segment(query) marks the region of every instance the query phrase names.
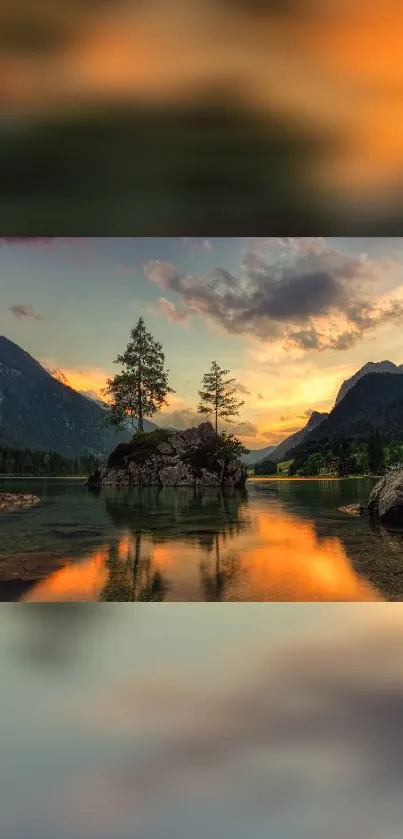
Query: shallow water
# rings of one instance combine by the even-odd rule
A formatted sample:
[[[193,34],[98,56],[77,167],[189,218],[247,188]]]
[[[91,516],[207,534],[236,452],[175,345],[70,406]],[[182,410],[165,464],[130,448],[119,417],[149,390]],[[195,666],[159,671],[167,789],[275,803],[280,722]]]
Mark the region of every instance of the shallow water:
[[[373,484],[370,479],[320,480],[249,480],[245,491],[206,491],[202,494],[189,489],[160,489],[156,488],[88,490],[76,479],[1,480],[0,489],[35,493],[43,499],[39,507],[2,514],[0,521],[0,600],[49,601],[294,601],[357,601],[403,599],[403,536],[372,529],[366,517],[351,517],[338,511],[340,505],[366,501]]]

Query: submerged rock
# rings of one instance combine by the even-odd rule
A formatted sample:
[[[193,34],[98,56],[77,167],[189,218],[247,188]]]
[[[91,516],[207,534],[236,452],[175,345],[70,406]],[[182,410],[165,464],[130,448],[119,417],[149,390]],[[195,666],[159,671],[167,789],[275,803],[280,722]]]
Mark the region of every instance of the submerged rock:
[[[347,505],[339,507],[338,510],[347,514],[352,515],[362,515],[366,512],[366,508],[358,503]]]
[[[0,510],[4,510],[7,511],[20,508],[33,506],[40,502],[40,498],[36,496],[28,494],[12,493],[0,492]]]
[[[399,470],[388,473],[380,479],[373,489],[370,496],[368,504],[368,511],[371,517],[378,519],[385,525],[390,525],[399,527],[403,527],[403,470]]]
[[[86,482],[88,486],[149,486],[172,487],[231,487],[244,488],[247,477],[247,467],[235,456],[223,451],[220,439],[217,447],[217,439],[213,426],[208,421],[198,426],[180,432],[160,429],[152,433],[133,438],[131,442],[118,446],[111,454],[106,465],[96,471]]]

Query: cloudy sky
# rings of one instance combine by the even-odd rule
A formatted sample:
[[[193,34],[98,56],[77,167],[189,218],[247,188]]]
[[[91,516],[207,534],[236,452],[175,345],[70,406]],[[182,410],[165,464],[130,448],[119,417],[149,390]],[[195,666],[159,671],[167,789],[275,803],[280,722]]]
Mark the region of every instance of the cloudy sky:
[[[67,383],[79,390],[92,390],[99,394],[107,377],[117,371],[113,361],[124,348],[133,325],[142,314],[150,331],[163,344],[172,387],[177,391],[157,421],[183,428],[196,420],[197,394],[201,379],[213,359],[232,372],[238,383],[239,397],[247,402],[234,431],[253,449],[276,442],[305,424],[311,410],[330,410],[341,382],[369,360],[403,363],[403,239],[240,238],[214,239],[27,239],[3,240],[0,249],[1,333],[17,343],[47,367],[58,370]]]

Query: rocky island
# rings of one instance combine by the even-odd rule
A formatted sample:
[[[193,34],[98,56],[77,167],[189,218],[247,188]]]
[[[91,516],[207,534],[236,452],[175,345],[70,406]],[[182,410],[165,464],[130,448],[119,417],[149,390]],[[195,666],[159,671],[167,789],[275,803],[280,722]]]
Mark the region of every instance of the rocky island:
[[[40,502],[40,499],[36,496],[28,494],[23,494],[4,492],[0,492],[0,510],[6,511],[6,512],[24,507],[30,507]]]
[[[86,482],[88,486],[150,486],[173,487],[227,487],[244,488],[247,476],[247,466],[240,461],[235,442],[216,434],[211,422],[204,422],[198,426],[181,431],[172,431],[161,429],[145,434],[136,434],[130,442],[119,444],[111,453],[105,465],[94,472]]]

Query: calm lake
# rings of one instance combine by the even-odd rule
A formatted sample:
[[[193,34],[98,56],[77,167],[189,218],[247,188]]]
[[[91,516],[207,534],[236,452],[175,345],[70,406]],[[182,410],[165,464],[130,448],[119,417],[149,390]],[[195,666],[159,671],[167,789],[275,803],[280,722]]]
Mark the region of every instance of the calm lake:
[[[0,600],[5,601],[294,601],[366,601],[403,599],[403,535],[372,529],[366,517],[351,517],[338,511],[339,506],[355,502],[366,502],[374,482],[370,479],[304,480],[249,479],[245,491],[205,491],[201,494],[189,489],[160,489],[156,488],[87,490],[80,479],[2,479],[1,490],[39,494],[42,504],[30,509],[0,515]]]

